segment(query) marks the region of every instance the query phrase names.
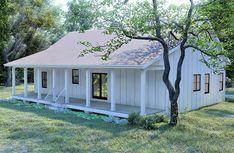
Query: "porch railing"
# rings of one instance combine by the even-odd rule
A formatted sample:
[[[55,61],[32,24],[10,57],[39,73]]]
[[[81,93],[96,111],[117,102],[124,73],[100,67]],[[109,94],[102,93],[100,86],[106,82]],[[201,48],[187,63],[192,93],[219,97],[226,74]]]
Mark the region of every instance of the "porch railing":
[[[44,100],[46,100],[49,96],[50,94],[51,96],[54,89],[51,89],[45,97]]]
[[[62,90],[61,91],[55,99],[55,102],[59,101],[58,100],[65,90],[65,88]]]

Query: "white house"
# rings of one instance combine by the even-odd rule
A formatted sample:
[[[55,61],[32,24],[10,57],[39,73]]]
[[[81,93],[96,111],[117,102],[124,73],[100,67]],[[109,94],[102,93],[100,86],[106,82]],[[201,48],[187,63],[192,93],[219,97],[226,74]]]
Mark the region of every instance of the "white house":
[[[122,117],[126,117],[133,112],[140,112],[142,115],[160,112],[169,112],[169,102],[167,89],[162,80],[162,76],[164,68],[162,56],[162,49],[157,43],[143,40],[133,40],[118,49],[110,55],[110,59],[105,61],[100,58],[103,53],[90,53],[82,57],[78,56],[85,47],[77,42],[84,41],[88,41],[95,45],[102,45],[115,36],[113,35],[106,35],[100,30],[91,30],[84,33],[72,32],[69,33],[56,43],[47,49],[33,55],[22,58],[4,65],[12,68],[12,92],[13,98],[28,101],[69,108],[78,110]],[[195,52],[189,48],[186,52],[186,56],[182,71],[181,94],[179,98],[179,112],[192,110],[204,106],[220,102],[224,100],[225,71],[218,75],[214,74],[212,70],[205,66],[200,60],[202,57],[200,52]],[[15,89],[15,68],[24,68],[24,94],[16,94]],[[177,62],[179,57],[179,46],[170,50],[171,72],[170,79],[175,80]],[[34,93],[28,93],[27,73],[28,68],[34,68]]]

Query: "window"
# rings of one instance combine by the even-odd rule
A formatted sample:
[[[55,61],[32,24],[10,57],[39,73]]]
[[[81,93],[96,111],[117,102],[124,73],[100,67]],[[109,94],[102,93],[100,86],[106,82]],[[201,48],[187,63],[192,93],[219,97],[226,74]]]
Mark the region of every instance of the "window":
[[[210,86],[210,74],[205,74],[205,94],[209,93],[210,89],[209,90]]]
[[[47,88],[47,72],[42,72],[42,88]]]
[[[223,90],[223,86],[224,76],[222,72],[219,77],[219,91],[222,91]]]
[[[72,72],[72,83],[75,84],[79,84],[79,69],[73,69]]]
[[[193,91],[200,91],[201,85],[201,75],[199,74],[194,74],[193,77]]]

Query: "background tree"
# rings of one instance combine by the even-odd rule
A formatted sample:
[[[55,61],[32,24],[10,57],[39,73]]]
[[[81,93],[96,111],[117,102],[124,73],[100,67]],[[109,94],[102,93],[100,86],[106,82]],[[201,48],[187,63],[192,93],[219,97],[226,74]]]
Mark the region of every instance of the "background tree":
[[[227,77],[233,80],[234,83],[234,80],[234,32],[234,1],[232,0],[210,0],[208,1],[208,5],[205,5],[199,9],[201,15],[208,16],[217,36],[222,43],[223,41],[223,46],[227,51],[228,49],[228,57],[230,60],[230,64],[226,66],[228,67],[226,69]]]
[[[13,3],[15,9],[14,14],[9,17],[10,27],[9,25],[10,39],[7,43],[7,46],[3,50],[3,55],[4,63],[6,63],[19,58],[30,55],[34,53],[42,50],[48,47],[54,42],[55,42],[58,37],[64,33],[57,33],[56,29],[58,29],[61,24],[60,21],[60,10],[54,6],[47,0],[33,0],[35,1],[27,0],[18,0]],[[10,85],[11,81],[11,72],[9,67],[7,70],[7,85]]]
[[[119,36],[109,41],[103,46],[92,46],[92,44],[88,42],[80,42],[87,47],[81,55],[84,55],[85,53],[97,51],[104,52],[104,59],[108,59],[109,55],[118,48],[127,43],[132,39],[155,41],[161,45],[163,49],[163,57],[164,65],[163,80],[168,90],[170,103],[170,125],[177,125],[178,109],[178,98],[180,94],[180,84],[182,77],[181,75],[182,67],[186,52],[189,47],[199,51],[204,54],[210,57],[202,60],[208,66],[217,70],[221,70],[222,68],[220,63],[223,60],[218,58],[226,52],[220,47],[223,44],[217,40],[213,29],[207,16],[203,16],[197,12],[201,5],[207,5],[205,4],[194,4],[193,0],[190,0],[190,5],[186,6],[186,5],[178,7],[176,6],[165,7],[164,3],[160,0],[152,0],[151,3],[147,1],[132,3],[126,3],[127,1],[122,2],[113,0],[107,0],[105,5],[112,6],[108,9],[106,9],[105,16],[104,14],[101,23],[108,33],[114,33]],[[180,56],[177,65],[176,79],[174,81],[169,79],[171,65],[169,58],[169,49],[179,44],[180,48]]]
[[[97,22],[99,14],[100,14],[98,10],[98,9],[100,6],[97,1],[93,0],[73,0],[69,2],[68,3],[68,11],[65,16],[65,21],[64,26],[67,32],[78,31],[82,32],[86,30],[88,30],[94,27],[94,24]]]
[[[10,3],[6,0],[2,0],[0,4],[0,33],[1,37],[0,38],[0,82],[2,82],[4,81],[4,77],[3,73],[4,69],[3,63],[4,65],[3,56],[3,49],[5,48],[8,41],[10,37],[9,26],[9,17],[11,14],[11,7]]]

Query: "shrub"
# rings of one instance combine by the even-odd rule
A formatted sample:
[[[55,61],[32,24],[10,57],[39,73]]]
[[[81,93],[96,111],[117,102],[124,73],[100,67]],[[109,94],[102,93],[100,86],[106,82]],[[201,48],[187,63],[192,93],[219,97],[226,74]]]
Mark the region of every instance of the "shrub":
[[[226,96],[225,101],[230,102],[234,102],[234,98],[227,97]]]
[[[155,127],[156,122],[155,118],[151,116],[144,116],[143,118],[142,116],[141,123],[140,125],[145,129],[149,130],[156,129],[156,125]]]
[[[154,115],[156,119],[155,118],[156,122],[156,123],[167,122],[167,120],[165,116],[166,115],[158,115],[156,114]]]
[[[166,117],[163,115],[153,114],[155,115],[140,116],[140,114],[138,113],[133,113],[129,115],[128,121],[130,125],[136,125],[145,129],[150,130],[156,129],[158,128],[157,123],[166,122],[167,122]]]
[[[128,118],[128,121],[130,125],[139,125],[140,123],[141,117],[139,113],[134,113],[136,112],[132,113],[131,113]]]
[[[163,115],[153,114],[155,115],[151,115],[142,117],[141,121],[141,125],[144,129],[151,130],[156,129],[158,128],[157,123],[166,122],[166,119],[164,115]]]

